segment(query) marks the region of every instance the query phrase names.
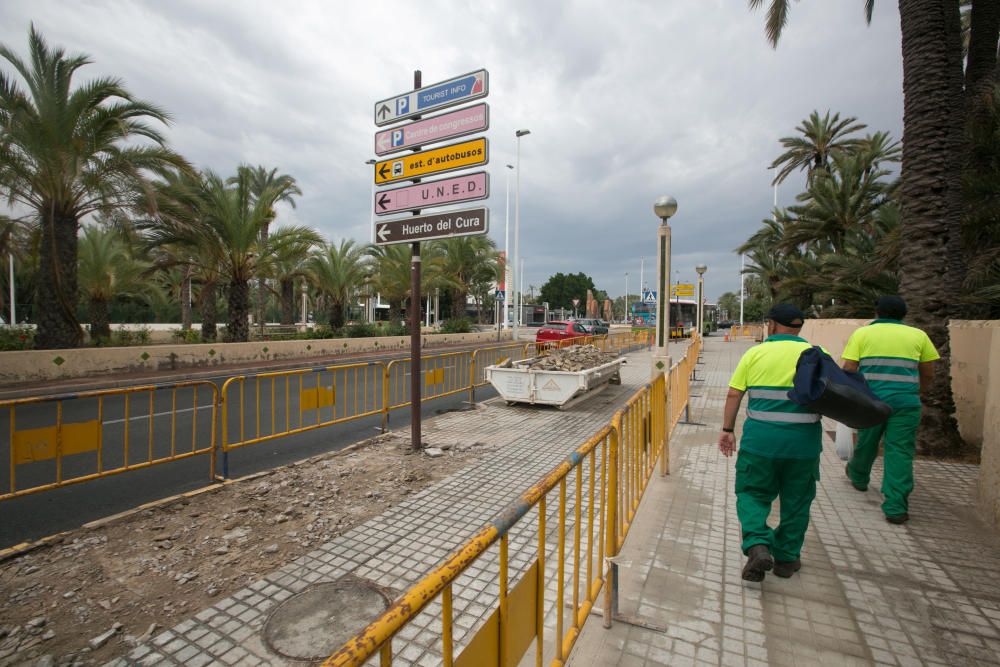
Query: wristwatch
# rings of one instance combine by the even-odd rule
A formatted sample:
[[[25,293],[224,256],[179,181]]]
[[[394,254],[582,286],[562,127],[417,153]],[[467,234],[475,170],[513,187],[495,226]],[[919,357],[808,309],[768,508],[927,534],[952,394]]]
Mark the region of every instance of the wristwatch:
[[[723,432],[728,433],[734,433],[734,429],[730,428],[727,428],[723,427],[722,430]]]

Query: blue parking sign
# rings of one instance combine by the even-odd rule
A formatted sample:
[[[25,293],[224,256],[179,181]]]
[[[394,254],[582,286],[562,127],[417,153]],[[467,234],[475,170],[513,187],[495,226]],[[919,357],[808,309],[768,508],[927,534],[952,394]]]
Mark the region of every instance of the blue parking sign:
[[[403,129],[392,130],[392,134],[391,145],[394,147],[404,145],[405,135]]]

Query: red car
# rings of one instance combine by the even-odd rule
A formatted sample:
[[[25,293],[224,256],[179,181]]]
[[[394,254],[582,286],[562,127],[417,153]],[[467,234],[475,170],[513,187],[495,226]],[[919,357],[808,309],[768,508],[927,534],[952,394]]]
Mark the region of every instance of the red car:
[[[583,326],[577,322],[553,321],[547,323],[536,332],[536,342],[557,341],[586,336],[590,335]]]

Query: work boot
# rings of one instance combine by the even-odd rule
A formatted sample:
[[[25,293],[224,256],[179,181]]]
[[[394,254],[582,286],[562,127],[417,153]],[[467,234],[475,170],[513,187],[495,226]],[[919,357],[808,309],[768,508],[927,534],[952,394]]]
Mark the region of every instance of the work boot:
[[[845,473],[852,485],[855,489],[861,492],[866,492],[868,487],[865,485],[860,485],[855,483],[849,472],[849,463],[845,465]]]
[[[908,513],[903,513],[898,515],[886,515],[886,520],[890,523],[896,525],[900,525],[906,523],[909,519]]]
[[[777,577],[788,578],[801,569],[801,559],[796,559],[792,561],[786,561],[776,560],[773,568],[773,572]]]
[[[750,547],[747,554],[748,558],[747,562],[742,571],[742,579],[753,582],[760,582],[764,579],[766,572],[771,570],[773,566],[773,559],[767,546],[762,544],[758,544]]]

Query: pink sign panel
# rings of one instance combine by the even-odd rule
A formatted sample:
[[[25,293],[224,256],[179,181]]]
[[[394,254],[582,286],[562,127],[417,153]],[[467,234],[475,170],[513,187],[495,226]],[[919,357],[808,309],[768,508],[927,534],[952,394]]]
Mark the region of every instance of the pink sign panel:
[[[377,215],[384,215],[482,199],[489,197],[489,175],[485,172],[475,172],[470,174],[416,184],[377,192],[374,198],[374,210]]]
[[[380,131],[375,134],[375,153],[380,156],[487,130],[489,126],[489,112],[487,104],[481,103],[434,117],[421,120],[396,128]]]

